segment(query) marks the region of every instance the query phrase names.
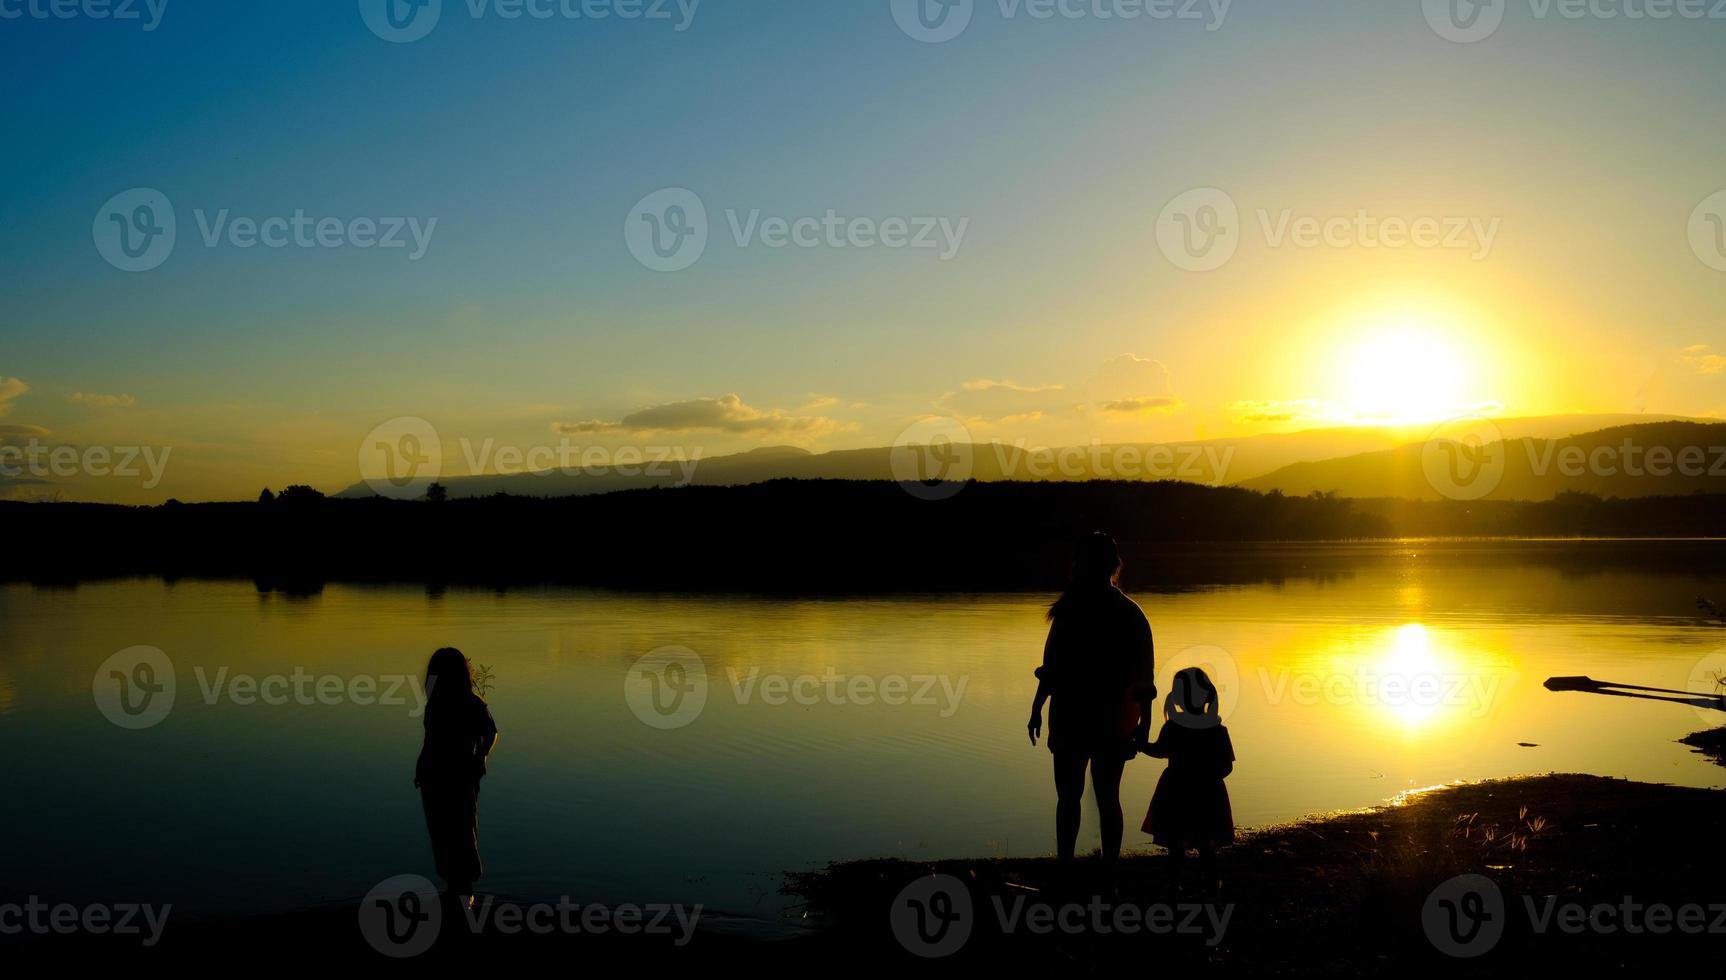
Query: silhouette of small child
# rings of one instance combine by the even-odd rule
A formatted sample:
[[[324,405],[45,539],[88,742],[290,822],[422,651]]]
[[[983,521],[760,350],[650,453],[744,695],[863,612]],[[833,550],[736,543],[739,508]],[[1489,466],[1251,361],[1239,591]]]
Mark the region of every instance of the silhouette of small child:
[[[1173,872],[1180,874],[1188,846],[1198,851],[1207,887],[1218,884],[1216,873],[1216,849],[1234,842],[1232,811],[1224,779],[1232,773],[1235,756],[1227,729],[1220,720],[1218,690],[1201,668],[1191,667],[1177,673],[1165,702],[1165,722],[1155,741],[1141,747],[1145,755],[1168,760],[1168,766],[1160,778],[1142,829],[1152,835],[1155,843],[1168,849]]]

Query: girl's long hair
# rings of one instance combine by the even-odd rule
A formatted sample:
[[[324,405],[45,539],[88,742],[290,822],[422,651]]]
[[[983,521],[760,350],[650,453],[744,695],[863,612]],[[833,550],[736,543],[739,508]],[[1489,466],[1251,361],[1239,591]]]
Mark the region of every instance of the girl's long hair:
[[[464,698],[477,697],[474,688],[474,680],[470,662],[460,650],[453,648],[438,649],[431,657],[426,670],[425,689],[428,701],[438,703],[453,703]]]
[[[1053,621],[1096,597],[1117,584],[1122,564],[1117,544],[1111,536],[1102,532],[1094,532],[1084,536],[1076,543],[1069,584],[1062,596],[1053,603],[1048,612],[1048,619]]]

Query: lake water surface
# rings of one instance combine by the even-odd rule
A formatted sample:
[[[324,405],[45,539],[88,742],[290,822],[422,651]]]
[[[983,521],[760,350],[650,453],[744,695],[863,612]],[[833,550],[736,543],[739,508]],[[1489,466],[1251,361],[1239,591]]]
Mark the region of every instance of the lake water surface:
[[[1054,848],[1049,754],[1024,734],[1050,595],[809,599],[626,594],[554,589],[497,592],[333,585],[310,597],[261,592],[249,582],[131,580],[57,588],[0,584],[0,732],[7,760],[0,875],[6,897],[37,895],[56,901],[172,901],[178,914],[253,913],[352,900],[396,873],[432,874],[412,772],[420,734],[413,690],[394,679],[420,673],[431,650],[453,644],[493,671],[490,699],[503,735],[480,803],[486,891],[532,897],[569,895],[586,902],[684,902],[770,920],[784,913],[780,873],[849,858],[1048,854]],[[1648,560],[1583,569],[1517,557],[1516,545],[1467,549],[1408,542],[1327,555],[1320,571],[1251,584],[1136,595],[1153,622],[1163,689],[1176,668],[1202,662],[1220,682],[1239,763],[1228,785],[1243,827],[1379,803],[1405,790],[1458,780],[1567,770],[1707,787],[1726,786],[1726,774],[1673,740],[1726,722],[1726,714],[1671,703],[1546,692],[1541,681],[1562,674],[1687,690],[1726,670],[1726,626],[1710,625],[1693,607],[1697,594],[1726,593],[1726,575]],[[173,685],[173,708],[145,728],[128,729],[105,718],[93,692],[111,680],[115,653],[142,645],[163,651],[167,671],[141,675],[123,658],[126,681]],[[1140,758],[1125,775],[1129,848],[1150,846],[1137,828],[1162,763]],[[1081,847],[1096,847],[1094,810],[1087,810]]]

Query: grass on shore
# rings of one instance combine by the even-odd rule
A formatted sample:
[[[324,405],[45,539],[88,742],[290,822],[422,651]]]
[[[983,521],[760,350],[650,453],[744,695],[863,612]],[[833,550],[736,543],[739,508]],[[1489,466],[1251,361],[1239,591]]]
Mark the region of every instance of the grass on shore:
[[[848,863],[793,879],[790,889],[804,900],[812,918],[828,926],[825,941],[854,963],[1061,967],[1084,970],[1154,970],[1166,965],[1228,974],[1345,976],[1465,968],[1472,973],[1507,975],[1552,968],[1629,969],[1717,954],[1723,935],[1679,936],[1533,929],[1530,908],[1544,910],[1548,896],[1583,906],[1662,903],[1674,906],[1726,902],[1720,883],[1726,859],[1717,844],[1726,828],[1726,793],[1576,775],[1554,775],[1447,787],[1409,795],[1384,808],[1317,818],[1248,834],[1222,857],[1223,890],[1217,895],[1195,881],[1171,882],[1166,856],[1135,855],[1124,859],[1114,878],[1112,906],[1206,903],[1233,910],[1220,943],[1202,935],[1032,933],[1022,926],[1002,929],[1002,911],[1031,904],[1086,904],[1107,888],[1095,860],[1080,861],[1073,880],[1065,881],[1049,859]],[[920,960],[904,950],[889,925],[890,910],[906,885],[935,873],[963,881],[976,913],[971,938],[947,960]],[[1503,941],[1476,959],[1449,959],[1431,943],[1423,916],[1436,886],[1465,873],[1485,875],[1501,890],[1507,912]]]

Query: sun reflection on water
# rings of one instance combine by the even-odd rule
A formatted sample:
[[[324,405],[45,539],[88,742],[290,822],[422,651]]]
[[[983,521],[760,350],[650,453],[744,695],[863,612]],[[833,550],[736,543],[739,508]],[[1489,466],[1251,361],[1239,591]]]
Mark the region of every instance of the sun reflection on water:
[[[1427,740],[1439,733],[1482,720],[1491,711],[1508,672],[1502,658],[1470,646],[1453,634],[1415,621],[1339,637],[1329,659],[1328,675],[1318,683],[1322,701],[1350,725],[1386,736]]]

